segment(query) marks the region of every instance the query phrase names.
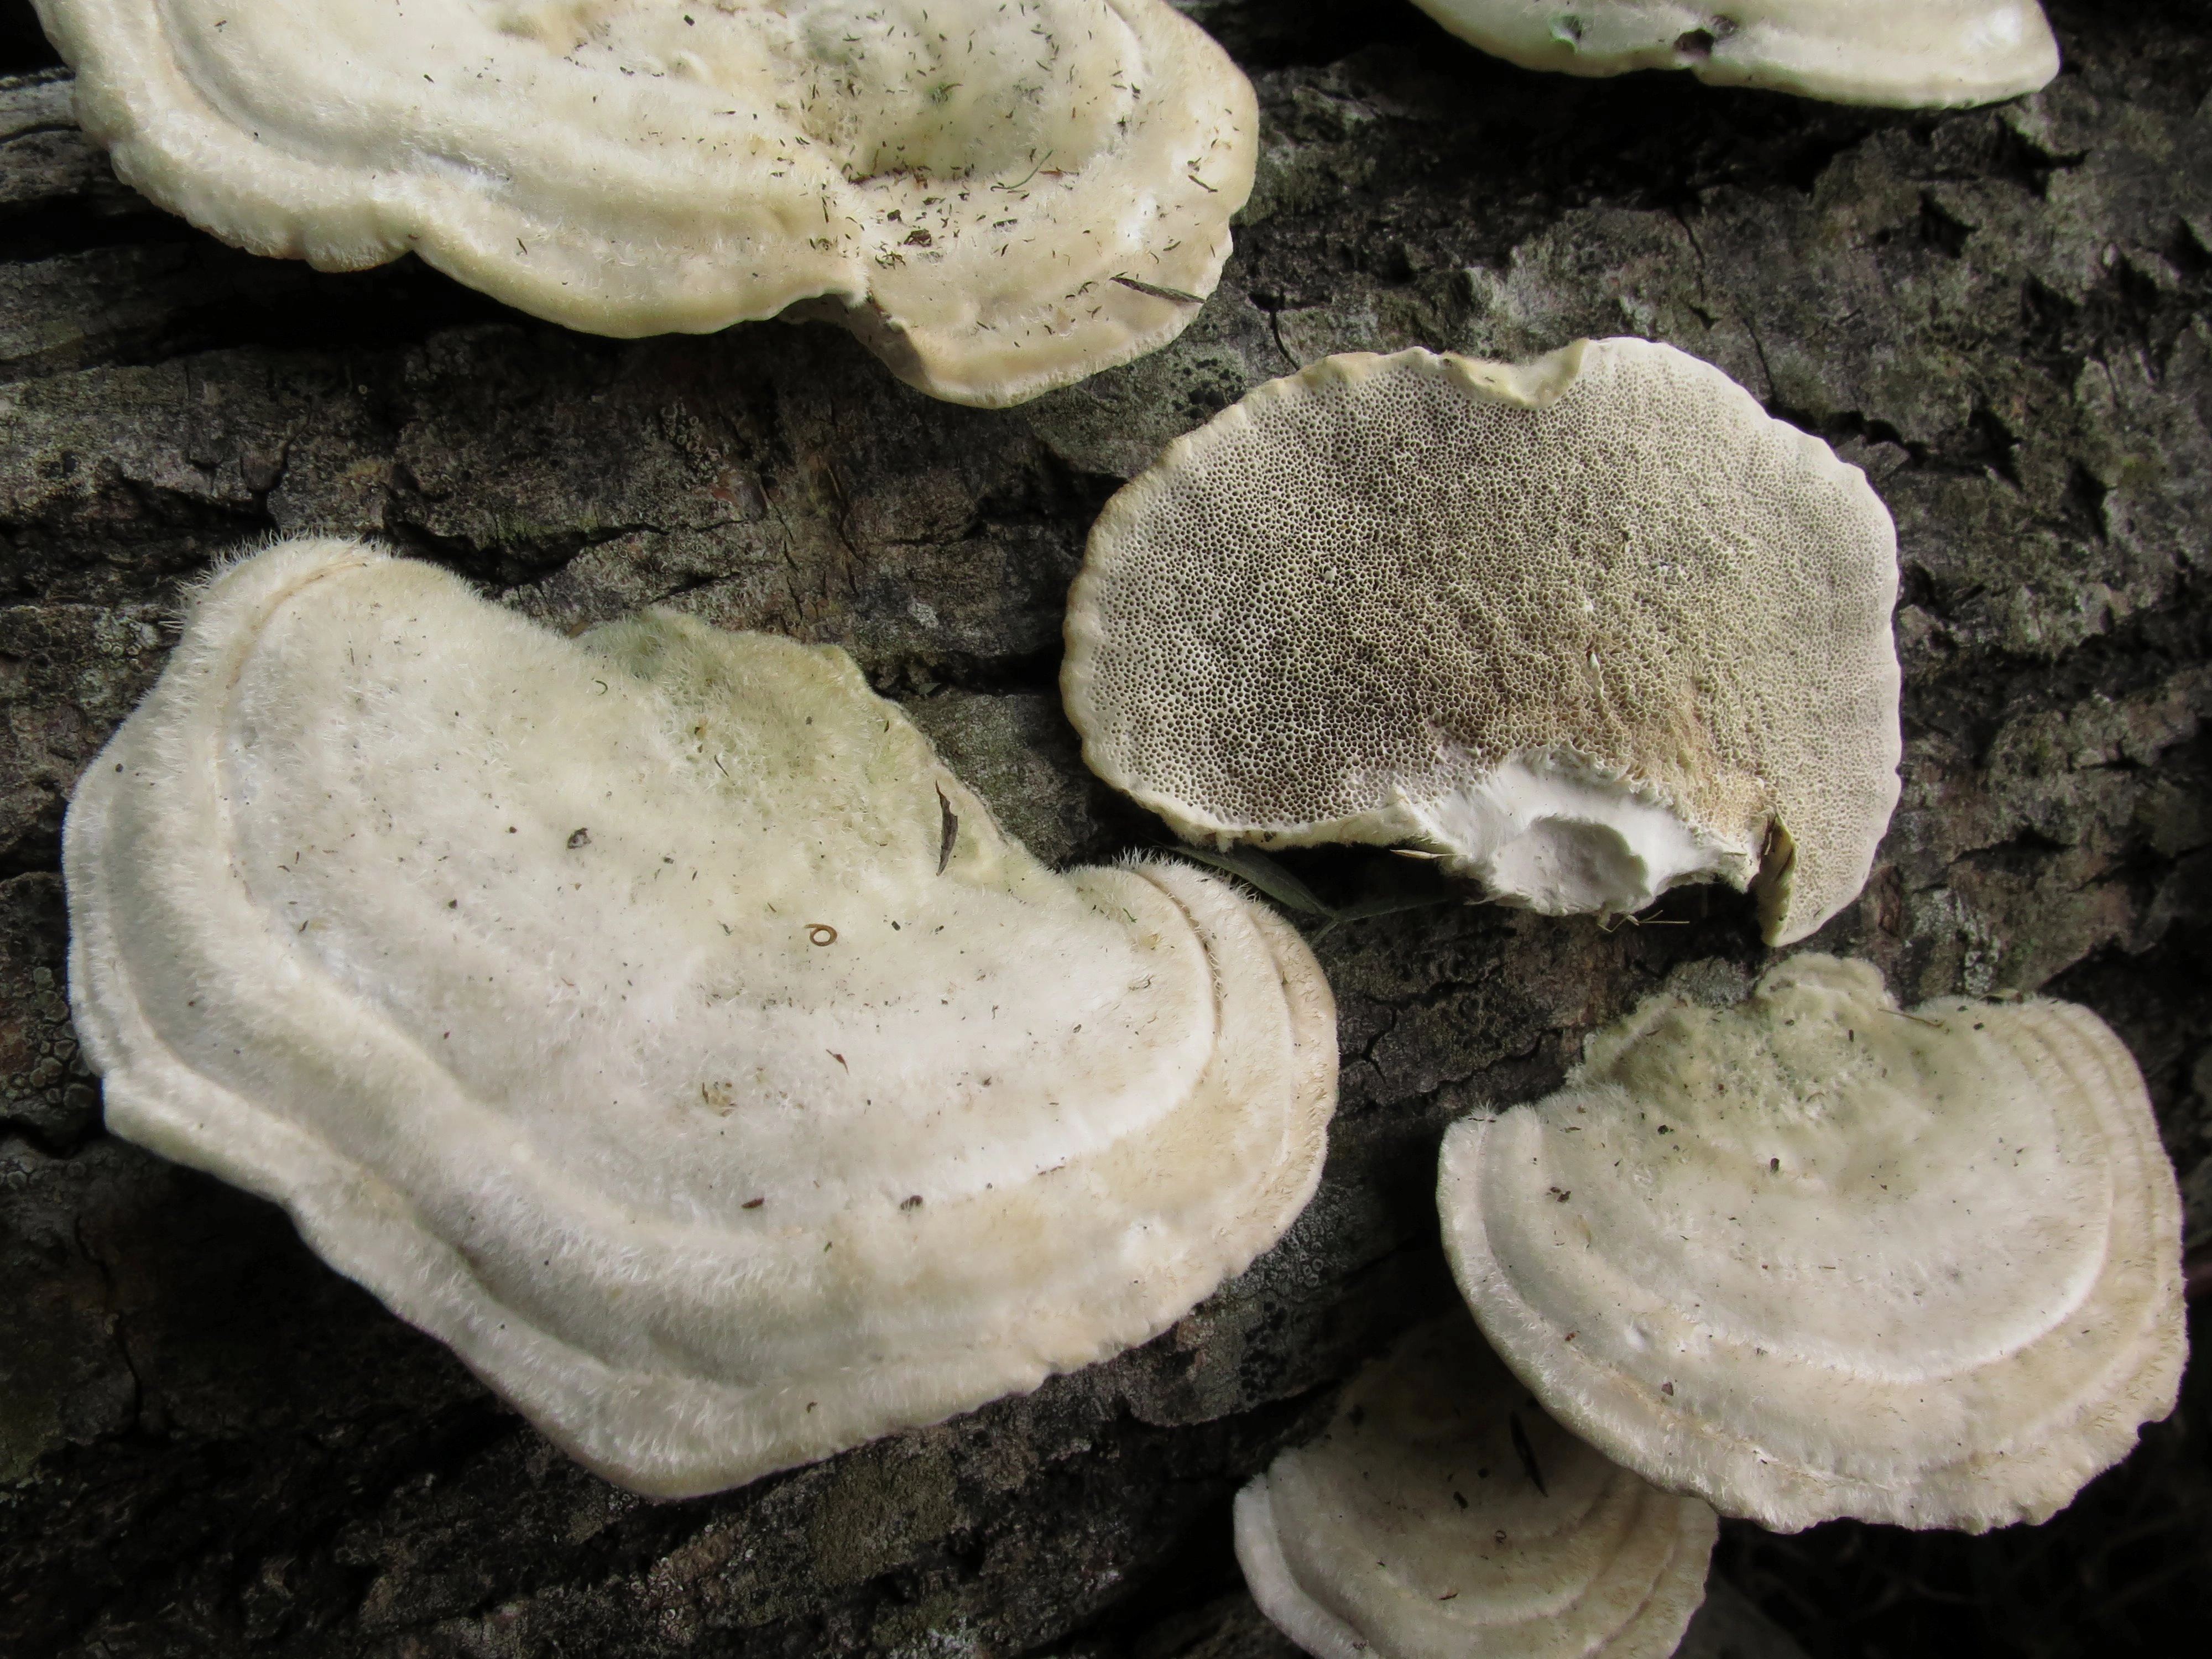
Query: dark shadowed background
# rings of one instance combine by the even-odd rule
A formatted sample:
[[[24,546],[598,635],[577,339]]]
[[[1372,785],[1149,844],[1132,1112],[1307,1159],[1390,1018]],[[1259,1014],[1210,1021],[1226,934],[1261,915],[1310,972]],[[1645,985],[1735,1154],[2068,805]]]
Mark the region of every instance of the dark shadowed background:
[[[107,1138],[67,1018],[58,828],[74,777],[160,669],[178,587],[242,540],[312,527],[375,532],[563,627],[662,602],[715,622],[845,645],[1034,848],[1058,861],[1112,855],[1161,833],[1087,779],[1054,693],[1061,603],[1097,507],[1163,443],[1267,379],[1334,350],[1419,345],[1516,357],[1587,334],[1640,333],[1707,357],[1869,471],[1897,518],[1904,563],[1905,797],[1865,896],[1813,943],[1873,957],[1902,996],[2039,987],[2094,1006],[2140,1059],[2188,1192],[2192,1242],[2212,1239],[2212,3],[2052,5],[2069,64],[2045,92],[1996,110],[1915,114],[1843,109],[1650,75],[1601,83],[1519,73],[1453,41],[1401,0],[1185,0],[1254,75],[1266,116],[1260,181],[1220,289],[1175,347],[1015,411],[930,404],[836,331],[772,324],[638,343],[580,337],[510,313],[410,261],[344,276],[229,252],[122,189],[70,124],[67,84],[22,0],[1,0],[0,316],[0,1655],[1056,1655],[1060,1659],[1279,1659],[1288,1651],[1243,1598],[1227,1537],[1235,1486],[1326,1419],[1334,1384],[1410,1321],[1449,1300],[1428,1192],[1441,1127],[1470,1106],[1529,1100],[1555,1085],[1585,1033],[1675,975],[1711,985],[1760,964],[1746,902],[1699,889],[1618,930],[1447,903],[1339,930],[1319,947],[1341,1001],[1345,1093],[1322,1195],[1277,1250],[1147,1347],[976,1413],[708,1500],[644,1503],[571,1465],[430,1342],[318,1263],[277,1211]],[[2203,1654],[2212,1627],[2212,1387],[2200,1367],[2180,1413],[2051,1524],[1972,1538],[1837,1523],[1786,1539],[1728,1525],[1716,1570],[1816,1659]],[[1416,878],[1384,857],[1341,853],[1293,860],[1328,896]],[[1698,1640],[1743,1659],[1790,1651],[1738,1598]]]

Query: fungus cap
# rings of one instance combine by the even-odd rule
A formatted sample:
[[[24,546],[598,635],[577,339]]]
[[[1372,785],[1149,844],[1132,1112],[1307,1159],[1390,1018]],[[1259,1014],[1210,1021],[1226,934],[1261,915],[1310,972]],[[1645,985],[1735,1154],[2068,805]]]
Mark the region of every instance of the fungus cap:
[[[1107,505],[1071,597],[1062,690],[1091,766],[1193,839],[1290,846],[1322,841],[1422,842],[1505,900],[1549,913],[1637,910],[1675,882],[1719,878],[1742,888],[1758,876],[1767,938],[1784,943],[1810,933],[1859,892],[1897,798],[1899,673],[1889,626],[1898,580],[1893,526],[1863,477],[1815,439],[1768,416],[1742,388],[1713,368],[1662,344],[1617,339],[1581,343],[1522,367],[1415,351],[1339,356],[1265,386],[1181,441]]]
[[[1285,1452],[1239,1494],[1234,1512],[1237,1552],[1255,1601],[1279,1627],[1319,1659],[1667,1659],[1701,1602],[1718,1518],[1702,1500],[1661,1492],[1569,1435],[1532,1404],[1462,1312],[1417,1328],[1349,1385],[1328,1431],[1314,1443]]]
[[[1642,69],[1688,69],[1707,83],[1765,88],[1837,102],[1911,107],[1946,107],[1986,103],[2033,91],[2051,81],[2060,65],[2057,45],[2037,0],[1731,0],[1723,7],[1687,5],[1674,0],[1582,0],[1569,9],[1553,0],[1415,0],[1454,34],[1524,68],[1602,76]]]
[[[289,543],[228,570],[200,595],[165,674],[83,777],[64,827],[73,1011],[116,1133],[282,1203],[322,1256],[443,1341],[565,1449],[613,1480],[657,1495],[706,1492],[980,1404],[1149,1338],[1277,1238],[1314,1188],[1334,1091],[1334,1011],[1319,969],[1294,932],[1220,883],[1179,865],[1049,872],[1015,844],[842,653],[653,614],[569,641],[473,596],[456,577],[342,541]]]
[[[939,398],[988,406],[1014,403],[1154,349],[1178,334],[1216,283],[1255,163],[1256,107],[1250,85],[1212,40],[1161,0],[447,0],[424,11],[363,0],[35,0],[48,34],[76,70],[77,118],[130,185],[234,246],[342,270],[373,266],[409,252],[507,304],[580,330],[618,336],[711,331],[828,295],[807,313],[844,322],[908,382]]]
[[[2178,1191],[2139,1073],[2119,1040],[2087,1009],[2041,998],[1995,1004],[1945,997],[1902,1012],[1869,963],[1804,954],[1771,970],[1739,1006],[1715,1010],[1662,994],[1595,1038],[1563,1091],[1533,1106],[1456,1124],[1444,1139],[1439,1194],[1448,1255],[1479,1322],[1503,1358],[1565,1425],[1649,1480],[1781,1530],[1839,1516],[1973,1530],[2048,1517],[2173,1406],[2185,1352]]]

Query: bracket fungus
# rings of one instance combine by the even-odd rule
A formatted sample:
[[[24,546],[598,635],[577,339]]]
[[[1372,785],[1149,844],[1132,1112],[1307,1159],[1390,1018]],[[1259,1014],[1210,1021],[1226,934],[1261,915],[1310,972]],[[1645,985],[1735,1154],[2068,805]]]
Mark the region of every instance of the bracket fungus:
[[[1899,793],[1899,673],[1889,625],[1898,581],[1893,526],[1864,477],[1818,440],[1772,418],[1722,372],[1662,344],[1587,340],[1521,367],[1416,351],[1337,356],[1261,387],[1176,444],[1106,506],[1071,597],[1062,691],[1092,769],[1196,841],[1420,842],[1507,902],[1552,914],[1636,911],[1676,883],[1716,878],[1759,890],[1762,925],[1771,943],[1809,934],[1859,892]]]
[[[1444,1139],[1439,1193],[1448,1255],[1485,1334],[1550,1412],[1579,1436],[1657,1485],[1703,1496],[1722,1512],[1788,1531],[1838,1516],[1973,1531],[2049,1516],[2173,1407],[2185,1354],[2178,1191],[2139,1073],[2119,1040],[2087,1009],[2042,998],[1995,1003],[1947,997],[1902,1012],[1868,963],[1803,954],[1770,970],[1740,1006],[1713,1010],[1662,994],[1595,1038],[1563,1090],[1534,1106],[1456,1124]]]
[[[1661,0],[1415,0],[1451,33],[1522,68],[1601,76],[1646,69],[1688,69],[1709,84],[1765,88],[1837,102],[1909,107],[1949,107],[1991,102],[2033,91],[2051,81],[2059,68],[2058,46],[2037,0],[1730,0],[1718,6]]]
[[[50,38],[76,70],[76,115],[129,185],[235,246],[341,270],[374,266],[409,252],[507,304],[586,331],[619,336],[710,331],[815,301],[804,313],[843,322],[909,383],[941,398],[994,406],[1018,402],[1158,349],[1180,332],[1215,285],[1255,169],[1258,118],[1251,86],[1210,38],[1160,0],[462,0],[416,11],[374,0],[34,0]]]
[[[1461,1312],[1417,1328],[1348,1386],[1328,1431],[1316,1443],[1285,1452],[1240,1493],[1234,1510],[1237,1552],[1256,1602],[1279,1627],[1318,1659],[1667,1659],[1703,1599],[1718,1517],[1702,1500],[1662,1492],[1569,1435],[1537,1408]]]
[[[83,777],[64,828],[72,1006],[116,1133],[280,1202],[321,1255],[443,1341],[562,1447],[613,1480],[654,1495],[700,1493],[968,1408],[1147,1339],[1274,1241],[1313,1190],[1335,1091],[1334,1008],[1316,963],[1286,924],[1188,866],[1048,871],[1012,841],[842,653],[652,614],[568,641],[474,595],[453,575],[341,540],[289,543],[227,570],[199,595],[165,674]]]

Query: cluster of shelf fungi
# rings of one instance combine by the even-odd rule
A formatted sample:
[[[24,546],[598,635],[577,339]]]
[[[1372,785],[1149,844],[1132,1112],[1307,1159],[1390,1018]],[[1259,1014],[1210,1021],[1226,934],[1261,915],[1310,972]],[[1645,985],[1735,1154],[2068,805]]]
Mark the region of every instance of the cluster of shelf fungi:
[[[638,1492],[709,1492],[982,1404],[1150,1339],[1280,1238],[1316,1188],[1336,1090],[1334,1005],[1308,944],[1249,888],[1174,856],[1058,873],[1032,858],[841,653],[652,613],[566,640],[478,598],[457,578],[347,538],[254,551],[204,584],[163,678],[83,776],[65,828],[72,1009],[115,1133],[280,1202],[324,1258],[441,1340],[572,1456]],[[1437,1200],[1466,1312],[1416,1329],[1352,1384],[1322,1439],[1284,1455],[1237,1502],[1237,1552],[1262,1610],[1313,1654],[1668,1654],[1698,1604],[1720,1515],[1788,1532],[1841,1516],[1971,1531],[2049,1516],[2173,1407],[2185,1356],[2179,1194],[2134,1060],[2086,1009],[2038,997],[1897,1006],[1870,965],[1802,951],[1729,997],[1662,994],[1594,1038],[1562,1091],[1447,1134]],[[1800,942],[1857,898],[1899,795],[1895,532],[1867,479],[1707,364],[1641,340],[1591,340],[1517,366],[1418,351],[1335,356],[1255,392],[1170,448],[1101,513],[1067,611],[1064,700],[1093,770],[1203,848],[1376,843],[1433,861],[1472,895],[1548,914],[1631,915],[1689,881],[1754,891],[1765,944]],[[278,5],[41,0],[41,19],[78,71],[78,114],[128,183],[238,246],[346,270],[409,251],[526,311],[606,334],[712,329],[797,310],[842,321],[908,383],[956,402],[1006,405],[1158,348],[1212,289],[1253,176],[1256,106],[1226,55],[1161,0],[1054,0],[1025,8],[473,6],[429,30],[332,0],[328,36],[301,34]],[[1520,64],[1595,75],[1674,64],[1715,81],[1905,106],[2006,98],[2056,73],[2056,47],[2033,4],[1556,7],[1436,0],[1446,26]]]

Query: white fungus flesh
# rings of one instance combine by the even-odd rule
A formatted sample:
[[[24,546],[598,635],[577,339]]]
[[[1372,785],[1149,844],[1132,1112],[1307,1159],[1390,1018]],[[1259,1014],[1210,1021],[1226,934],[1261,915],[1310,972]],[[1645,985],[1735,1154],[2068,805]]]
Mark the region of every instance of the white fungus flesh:
[[[409,252],[511,305],[573,327],[614,336],[710,331],[818,301],[807,313],[842,321],[912,385],[957,403],[1009,404],[1152,350],[1180,333],[1217,281],[1255,163],[1256,106],[1249,83],[1208,37],[1159,0],[35,0],[48,35],[76,70],[76,115],[129,185],[235,246],[342,270],[373,266]]]
[[[1771,969],[1739,1006],[1713,1009],[1663,994],[1594,1039],[1563,1091],[1533,1106],[1455,1125],[1444,1139],[1439,1199],[1453,1269],[1486,1336],[1553,1414],[1600,1449],[1661,1486],[1703,1496],[1722,1512],[1789,1531],[1838,1516],[1971,1531],[2047,1518],[2173,1407],[2185,1354],[2179,1194],[2141,1078],[2125,1048],[2093,1013],[2062,1000],[1940,999],[1903,1012],[1869,964],[1805,954]]]
[[[343,541],[289,543],[227,570],[198,596],[164,676],[82,778],[64,829],[73,1011],[117,1133],[278,1201],[322,1256],[446,1343],[553,1439],[609,1479],[655,1495],[704,1492],[978,1405],[1149,1338],[1275,1241],[1312,1192],[1335,1091],[1334,1007],[1316,964],[1294,932],[1226,885],[1177,864],[1050,872],[1012,841],[842,653],[653,614],[567,641],[474,595],[454,576]]]
[[[1461,1312],[1418,1328],[1348,1386],[1330,1428],[1314,1443],[1283,1454],[1237,1498],[1235,1541],[1248,1584],[1262,1611],[1309,1654],[1331,1659],[1667,1659],[1702,1601],[1718,1518],[1702,1500],[1662,1492],[1568,1434],[1537,1407]]]
[[[1583,343],[1517,368],[1425,352],[1338,356],[1262,387],[1174,446],[1107,505],[1070,601],[1063,693],[1092,768],[1194,840],[1284,846],[1328,841],[1421,843],[1504,901],[1550,914],[1634,912],[1683,881],[1758,882],[1766,937],[1784,943],[1809,934],[1859,893],[1899,793],[1899,674],[1889,625],[1898,580],[1893,527],[1864,477],[1818,440],[1772,418],[1722,372],[1664,345],[1616,338]]]
[[[2034,91],[2051,80],[2060,66],[2057,45],[2037,0],[1725,0],[1715,5],[1689,5],[1673,0],[1415,0],[1452,33],[1523,68],[1601,76],[1644,69],[1687,69],[1711,84],[1765,88],[1836,102],[1910,107],[1948,107],[1986,103]]]

